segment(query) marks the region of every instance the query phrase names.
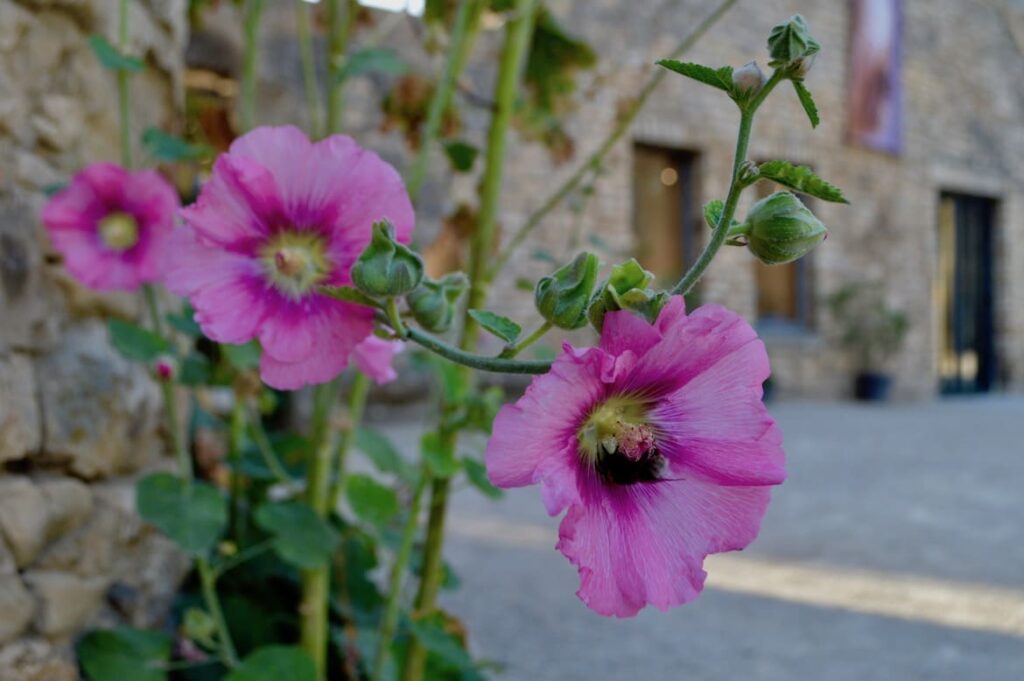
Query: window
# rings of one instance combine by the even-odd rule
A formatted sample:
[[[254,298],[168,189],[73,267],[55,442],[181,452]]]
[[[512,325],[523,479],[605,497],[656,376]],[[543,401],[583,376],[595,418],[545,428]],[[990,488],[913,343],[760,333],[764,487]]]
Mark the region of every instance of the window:
[[[645,268],[653,272],[661,284],[672,284],[698,256],[703,244],[696,172],[697,154],[690,152],[637,144],[634,149],[634,228],[636,257]]]
[[[810,329],[813,325],[813,252],[799,260],[783,265],[767,265],[755,260],[755,274],[757,294],[757,316],[759,325],[795,330],[800,329]],[[757,184],[758,199],[785,188],[768,182]],[[812,199],[804,195],[798,196],[813,211]]]

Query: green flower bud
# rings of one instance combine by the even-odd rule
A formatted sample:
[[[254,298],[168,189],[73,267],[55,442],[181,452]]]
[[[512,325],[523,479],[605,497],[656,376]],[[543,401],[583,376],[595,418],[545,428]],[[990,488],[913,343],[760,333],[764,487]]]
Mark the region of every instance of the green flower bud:
[[[761,90],[766,81],[765,75],[757,64],[758,63],[752,61],[733,71],[733,84],[736,92],[739,97],[744,99],[753,97]]]
[[[423,277],[423,263],[419,256],[406,246],[395,241],[393,227],[387,220],[374,223],[371,241],[352,267],[351,276],[356,287],[365,294],[376,297],[399,296],[413,291],[419,284]]]
[[[749,250],[760,260],[767,264],[783,264],[799,259],[809,252],[827,236],[827,228],[795,195],[789,192],[777,192],[759,201],[751,208],[746,221],[738,230],[738,236],[745,236]]]
[[[776,68],[785,68],[793,70],[792,76],[803,77],[812,62],[811,58],[820,51],[820,43],[811,36],[808,24],[802,16],[797,14],[772,28],[768,40],[768,48],[771,59],[769,65]]]
[[[595,255],[588,253],[581,253],[570,263],[564,266],[551,275],[540,279],[535,288],[535,303],[538,310],[547,321],[557,327],[570,330],[579,328],[587,324],[587,310],[596,281],[599,267],[599,260]]]
[[[600,286],[587,311],[588,318],[596,330],[601,331],[606,313],[619,310],[630,310],[653,322],[670,297],[665,291],[655,291],[647,287],[654,279],[654,275],[643,269],[635,259],[630,260],[614,267],[607,281]]]
[[[420,286],[406,296],[406,300],[415,320],[426,330],[441,334],[450,328],[454,319],[456,303],[468,286],[468,280],[465,274],[458,272],[447,275],[437,281],[425,279]]]

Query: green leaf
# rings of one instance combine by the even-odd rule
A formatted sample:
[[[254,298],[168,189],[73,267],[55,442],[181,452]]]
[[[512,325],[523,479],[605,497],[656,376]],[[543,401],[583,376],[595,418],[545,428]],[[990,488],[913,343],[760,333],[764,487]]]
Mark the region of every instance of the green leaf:
[[[482,462],[465,456],[462,461],[467,477],[471,484],[487,497],[494,499],[500,499],[503,495],[503,491],[490,483],[486,473],[486,468]]]
[[[194,318],[194,310],[187,301],[180,313],[170,313],[166,315],[166,320],[171,326],[180,332],[192,338],[198,338],[203,335],[200,327]]]
[[[444,614],[436,613],[423,617],[410,620],[409,624],[411,632],[428,651],[436,656],[446,664],[461,670],[470,670],[474,668],[473,661],[458,637],[446,630]]]
[[[721,219],[722,213],[724,209],[724,202],[719,199],[715,199],[706,203],[703,210],[705,221],[711,229],[716,229]],[[741,225],[736,219],[731,219],[730,228]]]
[[[479,153],[478,148],[466,142],[458,140],[444,142],[444,148],[453,168],[458,172],[467,172],[471,170]]]
[[[504,340],[508,343],[514,343],[521,333],[522,329],[518,324],[507,318],[488,311],[487,310],[469,310],[469,315],[478,322],[480,326],[492,334]]]
[[[338,537],[335,531],[309,507],[304,504],[296,502],[275,504],[271,503],[264,504],[257,509],[255,516],[256,523],[263,529],[275,536],[274,549],[282,560],[298,567],[308,569],[320,567],[329,559],[338,543]]]
[[[206,385],[210,379],[211,368],[209,360],[206,356],[197,352],[192,352],[185,356],[181,363],[178,378],[179,383],[188,386],[197,386]]]
[[[224,681],[316,681],[316,672],[313,663],[305,652],[298,647],[273,645],[259,648],[246,657],[244,661],[226,677]]]
[[[441,478],[448,478],[458,472],[460,463],[455,457],[451,447],[444,446],[438,432],[427,432],[421,439],[421,450],[423,458],[434,477]]]
[[[241,345],[222,344],[218,346],[220,350],[229,363],[237,370],[244,371],[257,368],[260,362],[261,347],[257,341],[254,340]]]
[[[89,681],[167,681],[167,673],[155,667],[168,661],[171,650],[171,638],[162,632],[141,630],[127,627],[119,627],[114,629],[93,631],[82,638],[77,647],[78,659]]]
[[[365,306],[377,308],[379,305],[375,300],[353,287],[349,286],[323,286],[318,289],[323,294],[336,299]]]
[[[124,55],[104,37],[98,34],[92,34],[88,40],[91,48],[103,66],[108,69],[116,71],[122,71],[137,72],[142,70],[144,66],[143,61],[137,58]]]
[[[386,437],[378,431],[361,426],[356,432],[355,443],[357,448],[369,457],[380,472],[395,474],[399,479],[411,483],[416,477],[416,471]]]
[[[400,508],[396,491],[378,482],[369,476],[360,474],[349,474],[345,480],[345,486],[346,496],[353,511],[359,518],[373,525],[383,525],[396,516]]]
[[[379,47],[367,47],[345,57],[344,63],[337,76],[338,82],[351,78],[375,72],[391,75],[400,75],[408,69],[408,65],[403,61],[394,49]]]
[[[763,163],[759,167],[759,175],[761,179],[768,179],[801,193],[827,201],[842,203],[849,203],[840,189],[816,175],[809,167],[797,165],[781,160],[776,160]]]
[[[731,95],[733,91],[732,67],[726,66],[716,69],[696,63],[667,59],[657,61],[658,65],[685,76],[724,91]]]
[[[137,504],[140,517],[158,528],[187,552],[194,555],[203,555],[213,548],[225,530],[228,518],[226,501],[217,489],[206,483],[198,481],[189,482],[169,473],[156,473],[147,476],[139,481],[136,488]]]
[[[126,359],[137,361],[150,362],[162,355],[170,352],[171,347],[168,341],[155,333],[132,323],[117,319],[109,319],[108,328],[112,345]]]
[[[202,159],[211,155],[214,151],[206,145],[190,143],[179,137],[165,132],[156,128],[148,128],[142,134],[142,144],[157,161],[172,162]]]
[[[792,83],[800,102],[804,109],[811,123],[812,128],[816,128],[820,122],[818,110],[811,94],[802,80],[793,79]]]

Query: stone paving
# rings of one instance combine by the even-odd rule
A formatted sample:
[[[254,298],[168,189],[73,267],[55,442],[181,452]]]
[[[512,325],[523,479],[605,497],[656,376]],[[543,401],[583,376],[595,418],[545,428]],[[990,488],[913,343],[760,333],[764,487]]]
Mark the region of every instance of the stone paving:
[[[709,563],[709,586],[699,601],[668,613],[645,611],[632,620],[605,619],[591,613],[575,598],[576,570],[553,549],[558,520],[545,517],[536,489],[515,490],[495,504],[466,489],[455,496],[447,557],[462,580],[461,590],[445,594],[446,606],[467,622],[474,654],[503,664],[505,681],[692,680],[867,680],[1020,681],[1024,676],[1024,402],[1019,396],[876,406],[788,403],[772,406],[785,435],[790,478],[776,495],[759,539],[748,551],[723,557],[717,589],[715,563]],[[758,572],[764,564],[792,571],[790,582]],[[744,583],[754,584],[754,593],[742,593]]]

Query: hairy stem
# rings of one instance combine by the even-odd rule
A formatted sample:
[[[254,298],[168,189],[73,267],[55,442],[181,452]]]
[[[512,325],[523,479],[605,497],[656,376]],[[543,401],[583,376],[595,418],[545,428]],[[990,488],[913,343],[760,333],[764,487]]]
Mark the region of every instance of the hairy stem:
[[[627,131],[654,91],[667,74],[666,69],[656,68],[629,107],[619,118],[609,135],[566,181],[561,184],[527,219],[506,244],[497,258],[489,274],[492,279],[502,270],[514,252],[549,214],[589,175],[597,172],[612,149]],[[682,40],[668,57],[674,59],[685,53],[735,4],[736,0],[724,0]]]
[[[278,482],[291,485],[294,480],[284,467],[275,452],[264,427],[259,413],[254,408],[248,418],[249,432],[260,453],[264,463]]]
[[[354,16],[358,8],[353,0],[327,0],[328,31],[327,94],[327,106],[324,136],[341,132],[344,106],[344,82],[340,76],[345,60],[345,55],[351,34]]]
[[[320,120],[319,97],[311,35],[311,24],[309,3],[304,0],[295,0],[296,20],[296,25],[300,54],[303,81],[309,120],[309,129],[310,137],[315,139],[320,136]]]
[[[126,168],[131,168],[133,164],[130,118],[130,72],[123,68],[117,71],[117,84],[119,105],[120,127],[120,140],[122,165]],[[126,54],[128,46],[128,5],[127,0],[120,0],[118,10],[118,47],[121,54]]]
[[[431,335],[407,326],[405,338],[416,343],[442,357],[465,367],[496,373],[525,374],[543,374],[550,370],[552,362],[544,360],[519,360],[507,358],[483,356],[457,348]]]
[[[246,427],[244,402],[240,396],[236,394],[232,407],[229,426],[229,442],[228,455],[231,466],[229,488],[229,536],[237,545],[242,543],[244,530],[244,514],[242,506],[242,498],[243,482],[240,464]]]
[[[444,114],[449,105],[458,78],[465,65],[476,26],[483,4],[482,0],[459,0],[442,77],[435,90],[428,106],[427,118],[424,126],[419,150],[407,180],[407,189],[414,205],[425,178],[430,154],[439,133]]]
[[[248,131],[255,125],[255,103],[258,77],[256,68],[258,55],[258,37],[260,20],[264,5],[264,0],[247,0],[245,7],[243,61],[240,94],[239,121],[242,134]]]
[[[230,668],[236,667],[238,663],[238,657],[216,591],[216,575],[211,565],[205,557],[199,557],[196,564],[205,603],[217,631],[218,644],[223,662]]]
[[[486,163],[480,191],[480,216],[470,247],[470,293],[460,343],[460,350],[469,354],[476,346],[479,332],[477,321],[467,313],[471,309],[484,308],[487,296],[486,263],[491,254],[497,219],[505,159],[506,140],[528,47],[534,27],[537,0],[516,0],[506,31],[495,87],[495,108],[488,135]],[[438,478],[432,481],[423,570],[415,605],[418,612],[427,613],[433,610],[442,576],[442,551],[450,480]],[[403,673],[403,681],[422,681],[427,650],[414,638],[409,645]],[[453,452],[456,444],[456,431],[445,428],[442,422],[441,445],[448,453]],[[468,385],[473,379],[468,371],[463,368],[460,379]],[[530,363],[497,359],[493,362],[509,362],[522,366]]]
[[[340,433],[337,449],[334,454],[334,478],[330,494],[330,510],[336,509],[344,496],[344,484],[347,456],[355,437],[356,432],[362,421],[370,389],[370,380],[364,373],[356,371],[349,393],[346,427]]]
[[[314,450],[307,466],[306,502],[319,518],[326,518],[328,511],[332,456],[335,445],[331,427],[331,412],[338,398],[340,382],[336,380],[317,386],[314,397],[313,421],[312,425]],[[314,663],[317,681],[326,681],[330,584],[330,564],[326,561],[322,566],[302,571],[302,598],[300,608],[300,645]]]
[[[519,342],[509,346],[500,354],[500,358],[513,358],[521,352],[544,336],[553,326],[552,322],[546,321],[535,330],[535,331]]]
[[[771,91],[782,79],[782,71],[776,70],[757,96],[742,110],[735,150],[733,168],[730,186],[720,219],[708,243],[696,261],[671,290],[672,295],[686,295],[691,291],[708,267],[725,241],[741,194],[744,187],[740,181],[740,170],[746,159],[754,116],[757,109]]]
[[[418,527],[419,512],[421,501],[429,479],[429,475],[425,468],[421,472],[413,490],[407,517],[402,529],[399,547],[390,570],[388,584],[388,595],[384,614],[379,628],[378,647],[375,654],[371,681],[382,681],[401,610],[402,578],[408,567]]]

